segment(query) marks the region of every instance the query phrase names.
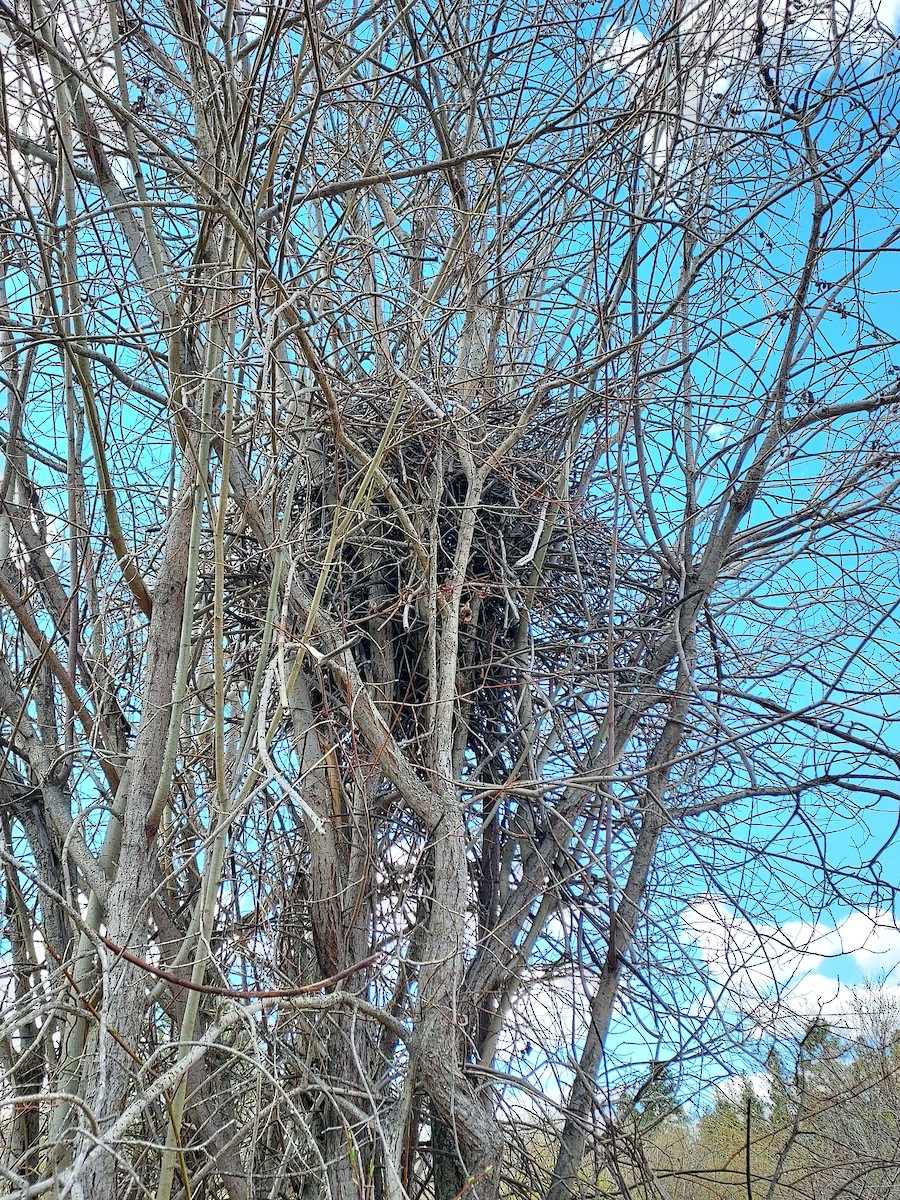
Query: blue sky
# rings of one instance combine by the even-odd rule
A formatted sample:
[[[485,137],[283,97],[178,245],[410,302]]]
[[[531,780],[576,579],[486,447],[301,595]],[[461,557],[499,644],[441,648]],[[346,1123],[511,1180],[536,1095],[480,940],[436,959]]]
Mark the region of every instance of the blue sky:
[[[900,788],[895,765],[885,758],[858,769],[857,791],[831,792],[810,801],[800,823],[779,830],[779,806],[733,810],[719,891],[706,891],[696,866],[679,858],[680,846],[668,850],[661,867],[677,878],[661,908],[649,912],[655,936],[671,948],[669,976],[650,979],[637,1002],[625,994],[610,1044],[611,1085],[617,1060],[634,1063],[673,1054],[686,1028],[713,1043],[720,1029],[722,1054],[705,1069],[725,1075],[751,1066],[773,1036],[787,1036],[818,1015],[840,1026],[874,986],[900,1007],[900,930],[891,907],[891,889],[900,885],[900,846],[887,845],[876,867],[853,874],[890,840],[897,822]],[[792,706],[829,703],[831,719],[853,722],[859,735],[880,738],[889,750],[900,751],[900,696],[897,679],[900,627],[893,613],[870,640],[862,636],[869,596],[889,606],[898,596],[898,559],[873,526],[871,544],[834,532],[769,579],[756,581],[757,619],[740,609],[730,632],[749,646],[765,636],[765,651],[780,657],[780,670],[791,672],[791,638],[825,636],[821,678],[798,672],[788,691]],[[514,1064],[550,1097],[564,1094],[572,1048],[584,1037],[585,999],[593,986],[574,971],[551,982],[536,977],[523,1001],[522,1044],[509,1048]],[[900,336],[896,299],[897,257],[889,251],[867,275],[869,311],[888,336],[880,345],[850,307],[829,317],[823,340],[839,354],[868,343],[852,372],[832,380],[820,360],[796,386],[842,387],[849,396],[898,358],[892,343]],[[712,502],[747,425],[747,409],[723,388],[721,406],[714,408],[719,385],[753,378],[755,355],[765,362],[773,347],[769,339],[754,346],[735,321],[725,353],[719,347],[709,360],[711,384],[701,388],[709,401],[708,450],[712,460],[721,448],[721,474],[711,465],[704,499]],[[831,463],[850,450],[862,428],[850,424],[803,446],[803,454],[790,461],[754,511],[753,523],[783,515],[787,501],[820,494]],[[897,191],[879,192],[874,184],[868,209],[855,213],[854,235],[872,244],[895,231],[898,205]],[[665,406],[660,404],[660,435],[655,445],[660,521],[677,531],[684,505],[667,463],[671,447],[664,432]],[[598,50],[598,62],[619,61],[627,75],[641,71],[642,34],[631,28]],[[834,740],[823,734],[808,739],[809,767],[830,757],[853,775],[852,749],[835,750]],[[791,761],[790,736],[756,737],[754,753],[762,760],[770,748]],[[769,251],[772,281],[784,275],[784,249],[775,226]],[[836,896],[830,895],[816,860],[819,853],[838,869]],[[545,1062],[534,1048],[539,1036],[555,1030],[557,1051]],[[677,969],[681,954],[701,964],[702,988]],[[743,843],[768,847],[770,861],[759,865],[737,851]],[[723,894],[739,878],[750,897],[740,909]],[[797,612],[789,597],[805,589],[818,600],[808,612]],[[880,20],[898,29],[900,0],[880,7]],[[826,277],[840,277],[844,253],[837,237]],[[656,285],[662,293],[673,269],[660,265]],[[755,301],[762,317],[771,295],[763,287]],[[838,688],[831,688],[835,670],[849,664]],[[772,694],[785,698],[784,673]],[[863,24],[866,15],[859,4],[855,16]],[[561,942],[574,935],[560,929]]]

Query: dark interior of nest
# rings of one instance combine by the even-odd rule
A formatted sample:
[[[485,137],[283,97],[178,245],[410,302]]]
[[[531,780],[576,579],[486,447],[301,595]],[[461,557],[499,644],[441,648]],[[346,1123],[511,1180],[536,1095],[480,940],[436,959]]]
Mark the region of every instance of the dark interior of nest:
[[[358,639],[353,651],[362,673],[395,708],[406,737],[416,736],[416,711],[427,693],[426,641],[437,592],[448,585],[468,483],[450,432],[435,422],[416,433],[402,432],[380,464],[421,543],[418,555],[378,482],[353,509],[363,471],[344,450],[305,448],[289,519],[287,549],[295,571],[311,592],[315,590],[336,530],[322,601],[350,639]],[[520,450],[518,457],[505,459],[489,479],[481,499],[460,613],[462,670],[470,673],[467,688],[484,693],[500,686],[516,649],[524,607],[523,594],[531,574],[546,500],[547,470]],[[243,527],[235,520],[226,540],[226,627],[232,670],[254,672],[253,656],[265,614],[273,564]],[[214,573],[211,553],[202,556],[197,608],[211,610]],[[358,445],[375,455],[382,429],[360,421],[352,431]],[[278,463],[275,476],[287,479],[296,461],[297,453]],[[558,548],[551,545],[549,558],[558,559]]]
[[[451,424],[422,415],[399,426],[379,465],[383,476],[358,499],[365,469],[319,425],[316,437],[285,441],[281,459],[263,473],[271,480],[297,479],[287,524],[287,550],[295,575],[313,593],[326,570],[322,601],[348,641],[361,674],[390,707],[393,730],[410,748],[425,741],[435,617],[452,573],[468,485]],[[533,453],[525,441],[498,463],[481,495],[460,609],[457,696],[468,732],[467,751],[488,775],[517,757],[517,709],[522,674],[571,670],[573,647],[590,656],[591,629],[607,628],[606,568],[609,545],[608,529],[588,512],[559,520],[551,505],[550,487],[559,463],[548,463],[543,454]],[[226,631],[232,676],[249,683],[257,666],[259,631],[265,618],[272,566],[236,516],[226,547]],[[385,427],[364,413],[346,414],[347,429],[355,444],[375,456]],[[199,600],[211,610],[214,566],[209,558],[202,566]],[[397,499],[392,507],[383,488],[385,476]],[[274,502],[276,523],[283,517],[284,499]],[[408,521],[404,530],[395,508],[399,500]],[[414,528],[420,546],[414,547],[408,528]]]

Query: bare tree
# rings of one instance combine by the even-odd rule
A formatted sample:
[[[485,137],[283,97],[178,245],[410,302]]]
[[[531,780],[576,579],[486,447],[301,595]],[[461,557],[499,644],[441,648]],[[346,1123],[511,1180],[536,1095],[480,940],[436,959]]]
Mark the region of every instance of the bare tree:
[[[896,1006],[889,993],[859,989],[834,1027],[816,1016],[779,1031],[778,1048],[771,1048],[766,1069],[752,1081],[734,1076],[725,1090],[719,1089],[699,1120],[685,1120],[676,1110],[662,1076],[648,1102],[634,1104],[629,1120],[643,1124],[647,1135],[627,1147],[632,1157],[627,1182],[634,1196],[670,1195],[675,1200],[716,1199],[751,1193],[769,1200],[793,1197],[853,1197],[859,1200],[892,1195],[898,1178],[898,1035]]]
[[[517,1179],[508,1150],[536,1116],[548,1129],[547,1200],[576,1191],[587,1148],[606,1144],[611,1072],[631,1018],[691,1038],[692,955],[677,939],[677,913],[700,893],[821,909],[835,898],[864,904],[880,887],[877,846],[860,836],[858,862],[832,836],[896,799],[897,381],[878,305],[896,232],[896,53],[872,14],[842,8],[673,4],[658,8],[332,0],[299,6],[0,0],[4,81],[0,329],[6,411],[0,521],[2,809],[6,887],[3,1174],[12,1195],[89,1197],[490,1196]]]

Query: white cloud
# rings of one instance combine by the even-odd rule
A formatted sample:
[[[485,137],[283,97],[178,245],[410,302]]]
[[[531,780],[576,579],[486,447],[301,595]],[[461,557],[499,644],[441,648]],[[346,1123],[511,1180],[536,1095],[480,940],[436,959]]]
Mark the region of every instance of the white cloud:
[[[601,38],[594,43],[592,54],[594,63],[602,70],[616,73],[621,72],[635,75],[645,72],[644,60],[651,46],[649,39],[643,31],[634,27],[630,28],[613,27]]]
[[[900,0],[848,0],[761,0],[760,4],[740,0],[693,0],[676,11],[664,10],[659,26],[648,25],[646,29],[611,24],[592,46],[593,61],[599,69],[627,79],[632,97],[642,92],[658,116],[643,132],[645,162],[654,176],[673,184],[728,144],[728,135],[721,127],[722,98],[734,88],[758,90],[759,65],[777,66],[779,86],[785,93],[813,88],[821,72],[830,79],[837,45],[850,46],[857,57],[875,59],[886,52],[892,42],[876,20],[876,12],[883,25],[896,27],[900,16]],[[677,40],[671,36],[677,22]]]
[[[717,1090],[723,1095],[725,1099],[733,1104],[739,1103],[744,1097],[747,1087],[763,1104],[767,1105],[771,1102],[772,1094],[772,1082],[771,1075],[766,1072],[757,1072],[747,1075],[733,1075],[721,1081],[717,1086]]]
[[[882,23],[890,28],[896,33],[900,27],[900,0],[882,0],[882,3],[876,3],[874,7],[878,18]]]
[[[834,932],[824,926],[800,921],[787,922],[781,927],[756,923],[738,914],[720,899],[708,895],[695,901],[681,914],[685,929],[709,965],[714,976],[722,983],[741,977],[763,995],[769,987],[790,981],[799,971],[812,969],[834,950]]]
[[[838,927],[842,950],[853,957],[862,972],[869,978],[881,974],[887,975],[900,964],[900,930],[890,914],[885,911],[873,908],[863,912],[851,913]]]
[[[786,1015],[796,1015],[802,1018],[817,1016],[833,1024],[845,1024],[850,1018],[854,1004],[854,988],[814,971],[810,971],[792,980],[783,994],[778,997],[778,1009]]]
[[[790,1022],[820,1016],[833,1024],[849,1028],[858,1026],[865,993],[871,984],[900,965],[900,929],[889,914],[879,909],[851,913],[834,926],[797,920],[776,924],[752,922],[718,897],[704,896],[691,903],[681,914],[685,941],[694,945],[709,968],[710,982],[718,1002],[750,1018],[758,1036],[771,1029],[773,1020]],[[863,985],[850,985],[819,970],[825,959],[840,963],[841,957],[855,965],[865,978]],[[877,994],[886,1002],[900,1004],[900,986],[881,986]]]

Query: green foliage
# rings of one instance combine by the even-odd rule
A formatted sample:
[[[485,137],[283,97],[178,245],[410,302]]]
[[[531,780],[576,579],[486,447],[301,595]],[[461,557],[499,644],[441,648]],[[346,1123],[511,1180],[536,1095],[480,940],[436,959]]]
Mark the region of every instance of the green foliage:
[[[617,1104],[616,1115],[621,1124],[632,1124],[642,1133],[651,1131],[667,1121],[683,1119],[683,1109],[676,1097],[677,1081],[672,1062],[654,1061],[647,1077],[634,1091],[624,1093]]]
[[[653,1193],[645,1179],[641,1195],[664,1195],[670,1200],[723,1200],[740,1195],[760,1200],[868,1200],[897,1196],[897,1164],[900,1154],[900,1013],[875,992],[862,1001],[853,1017],[855,1032],[842,1032],[819,1019],[812,1021],[792,1042],[773,1047],[766,1058],[765,1088],[754,1088],[749,1078],[732,1081],[732,1087],[718,1092],[709,1107],[696,1120],[650,1125],[641,1154],[651,1170]],[[631,1129],[641,1129],[641,1122],[632,1120]]]

